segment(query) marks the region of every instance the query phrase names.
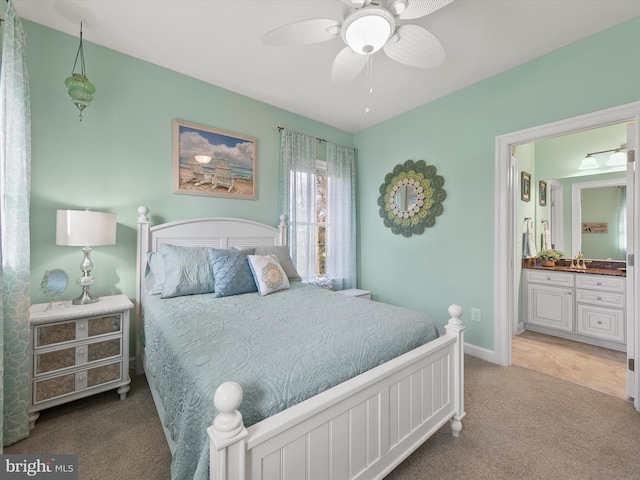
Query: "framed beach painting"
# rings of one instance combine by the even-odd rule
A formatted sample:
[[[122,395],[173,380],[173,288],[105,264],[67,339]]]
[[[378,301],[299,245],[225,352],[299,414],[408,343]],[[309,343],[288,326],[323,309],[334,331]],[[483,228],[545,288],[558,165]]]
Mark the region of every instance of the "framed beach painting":
[[[176,119],[173,123],[173,181],[174,193],[181,194],[256,200],[257,196],[256,191],[256,166],[257,138],[221,130]]]

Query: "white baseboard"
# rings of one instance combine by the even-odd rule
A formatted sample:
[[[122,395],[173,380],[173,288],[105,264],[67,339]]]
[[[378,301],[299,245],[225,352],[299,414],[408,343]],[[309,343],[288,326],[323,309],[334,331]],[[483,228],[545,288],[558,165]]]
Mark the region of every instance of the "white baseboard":
[[[464,348],[464,353],[470,355],[495,364],[500,364],[497,358],[496,351],[490,350],[467,343],[465,343]]]

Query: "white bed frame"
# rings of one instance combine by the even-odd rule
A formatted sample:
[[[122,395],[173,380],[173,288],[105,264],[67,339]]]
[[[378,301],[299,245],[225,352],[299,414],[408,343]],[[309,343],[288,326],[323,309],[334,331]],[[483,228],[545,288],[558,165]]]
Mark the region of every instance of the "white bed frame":
[[[339,479],[381,479],[445,424],[449,421],[452,433],[457,438],[462,428],[461,420],[464,416],[464,386],[463,337],[465,328],[460,320],[462,308],[453,304],[449,309],[450,318],[441,337],[245,429],[238,408],[242,399],[242,387],[231,380],[219,386],[213,400],[219,413],[207,431],[210,441],[210,480]],[[282,215],[279,228],[245,220],[229,218],[197,218],[149,227],[148,209],[140,206],[138,221],[136,300],[137,337],[141,327],[141,297],[144,293],[144,274],[147,252],[156,251],[161,243],[188,246],[224,247],[286,244],[286,224]],[[143,347],[137,342],[138,373],[143,373]],[[153,395],[159,412],[164,411],[159,398]]]

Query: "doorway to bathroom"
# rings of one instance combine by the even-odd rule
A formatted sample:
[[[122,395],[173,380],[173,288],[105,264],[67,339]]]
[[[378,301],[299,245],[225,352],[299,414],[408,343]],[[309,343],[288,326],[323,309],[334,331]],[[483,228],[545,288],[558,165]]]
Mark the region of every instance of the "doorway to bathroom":
[[[518,208],[521,201],[521,182],[523,166],[513,154],[512,148],[534,142],[619,124],[630,124],[631,138],[627,138],[627,149],[635,151],[635,140],[638,136],[638,126],[640,118],[640,102],[634,103],[501,136],[496,139],[495,248],[495,274],[494,278],[495,308],[494,353],[498,362],[504,365],[512,365],[512,336],[518,332],[521,315],[521,285],[519,281],[522,271],[522,212]],[[638,249],[638,236],[634,234],[633,225],[638,225],[638,214],[635,200],[628,205],[627,219],[630,234],[627,249],[628,269],[625,283],[628,300],[625,307],[626,325],[625,338],[627,349],[625,366],[628,388],[636,409],[640,410],[638,402],[638,373],[630,368],[639,361],[636,347],[638,343],[637,314],[636,306],[639,295],[634,285],[638,285],[638,272],[632,265],[634,254]],[[630,193],[633,199],[637,198],[636,188],[638,172],[632,162],[627,176]],[[529,185],[530,189],[538,188],[538,182]]]
[[[534,238],[525,251],[518,251],[520,257],[531,257],[526,263],[534,262],[536,254],[547,248],[562,252],[567,259],[583,253],[588,267],[601,263],[612,268],[602,272],[617,276],[622,286],[624,274],[616,267],[625,266],[627,235],[626,229],[627,137],[632,135],[632,123],[619,123],[517,145],[512,148],[513,157],[518,165],[517,170],[526,173],[531,182],[530,197],[523,201],[522,190],[517,206],[517,218],[523,220],[523,225],[531,225]],[[512,340],[512,363],[627,400],[626,372],[625,313],[624,291],[610,298],[600,294],[594,296],[577,288],[583,270],[570,268],[560,274],[559,281],[571,280],[572,288],[553,286],[556,277],[539,279],[530,285],[524,280],[527,275],[536,275],[542,271],[525,267],[521,272],[519,317]],[[592,232],[582,233],[580,224],[597,221],[599,227]],[[589,321],[600,328],[580,335]],[[580,294],[581,300],[574,308],[574,301]],[[563,322],[556,329],[552,321]],[[616,342],[603,341],[617,336]],[[618,302],[609,310],[611,300]],[[559,309],[552,305],[557,301]]]

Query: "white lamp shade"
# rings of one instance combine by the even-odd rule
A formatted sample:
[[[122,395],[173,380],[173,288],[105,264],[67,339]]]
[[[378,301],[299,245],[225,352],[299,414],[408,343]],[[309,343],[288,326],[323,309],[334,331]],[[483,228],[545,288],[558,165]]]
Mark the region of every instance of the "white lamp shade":
[[[588,156],[584,157],[578,167],[578,170],[586,170],[595,169],[599,168],[599,165],[596,159],[590,155],[586,155]]]
[[[116,214],[86,210],[57,210],[56,237],[56,244],[68,246],[89,246],[112,245],[116,243]]]
[[[617,151],[610,156],[608,162],[607,160],[606,166],[621,166],[626,165],[627,161],[627,156],[626,151]]]

